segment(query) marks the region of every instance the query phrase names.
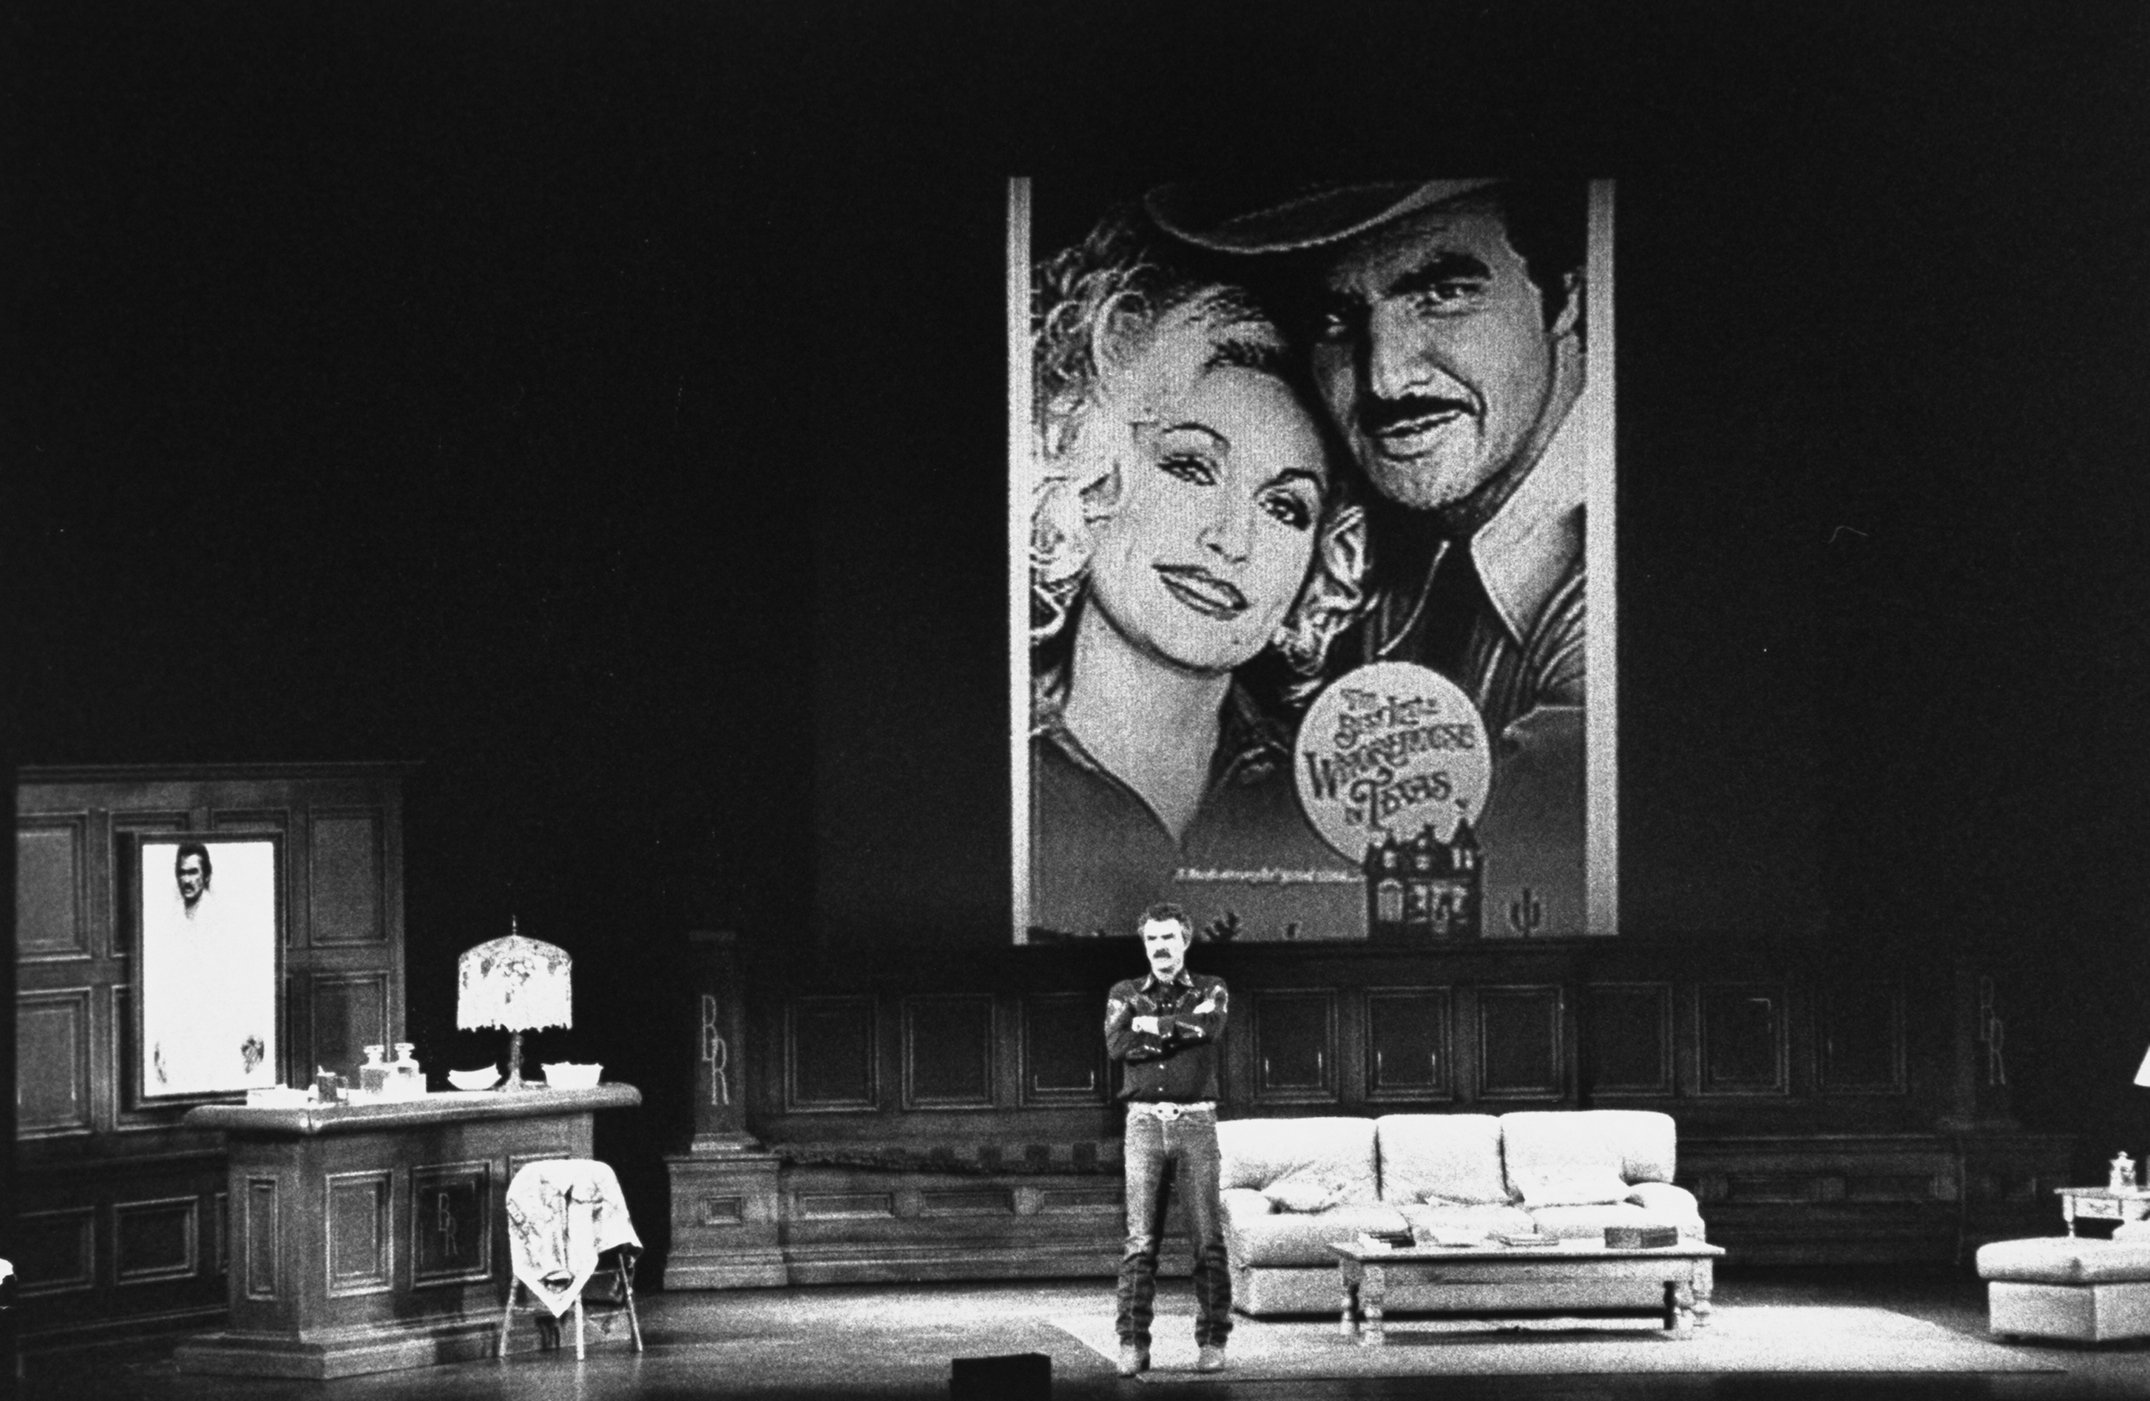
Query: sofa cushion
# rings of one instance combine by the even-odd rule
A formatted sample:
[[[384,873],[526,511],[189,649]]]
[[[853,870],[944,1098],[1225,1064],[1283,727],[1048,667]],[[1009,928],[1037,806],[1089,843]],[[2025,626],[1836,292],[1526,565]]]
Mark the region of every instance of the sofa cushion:
[[[1400,1212],[1378,1204],[1343,1205],[1317,1214],[1283,1213],[1251,1218],[1227,1215],[1227,1246],[1232,1265],[1239,1268],[1281,1266],[1334,1266],[1337,1258],[1328,1248],[1332,1242],[1353,1240],[1361,1231],[1401,1231],[1409,1225]]]
[[[1519,1168],[1526,1173],[1542,1173],[1547,1162],[1557,1162],[1576,1152],[1576,1144],[1590,1143],[1589,1156],[1608,1153],[1617,1161],[1617,1174],[1629,1183],[1645,1181],[1672,1182],[1675,1176],[1677,1132],[1675,1121],[1663,1112],[1631,1110],[1572,1110],[1564,1111],[1518,1111],[1501,1116],[1503,1158],[1513,1186]]]
[[[1680,1225],[1684,1232],[1691,1223],[1698,1238],[1702,1236],[1702,1220],[1697,1199],[1691,1191],[1670,1183],[1646,1181],[1633,1183],[1628,1199],[1651,1215],[1654,1221]]]
[[[1220,1201],[1223,1207],[1227,1230],[1249,1219],[1258,1219],[1274,1214],[1276,1208],[1261,1192],[1247,1188],[1227,1188],[1220,1191]]]
[[[1377,1200],[1374,1120],[1356,1117],[1313,1117],[1231,1120],[1218,1124],[1222,1188],[1246,1187],[1266,1192],[1279,1184],[1302,1179],[1337,1188],[1336,1201],[1371,1204]]]
[[[1524,1165],[1510,1165],[1508,1179],[1526,1209],[1625,1203],[1631,1187],[1620,1173],[1620,1159],[1609,1148],[1584,1140],[1567,1145],[1567,1151],[1558,1155],[1540,1154]]]
[[[1615,1184],[1642,1181],[1670,1181],[1674,1166],[1676,1128],[1670,1116],[1652,1110],[1521,1111],[1501,1116],[1504,1161],[1508,1183],[1525,1206],[1603,1204],[1623,1200],[1627,1191]]]
[[[1476,1114],[1412,1114],[1384,1116],[1374,1121],[1380,1156],[1380,1194],[1383,1201],[1400,1204],[1425,1201],[1438,1205],[1509,1204],[1512,1199],[1502,1169],[1501,1120],[1496,1116]]]

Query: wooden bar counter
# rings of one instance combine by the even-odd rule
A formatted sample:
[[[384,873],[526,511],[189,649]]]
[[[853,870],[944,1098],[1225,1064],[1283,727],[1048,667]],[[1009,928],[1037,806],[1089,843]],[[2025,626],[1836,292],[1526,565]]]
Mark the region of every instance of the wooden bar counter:
[[[436,1093],[414,1100],[319,1106],[211,1105],[189,1111],[187,1126],[222,1130],[229,1141],[227,1224],[230,1326],[182,1343],[175,1357],[180,1370],[320,1379],[478,1358],[492,1352],[509,1274],[504,1195],[515,1170],[533,1159],[592,1156],[594,1113],[640,1105],[642,1096],[630,1085],[608,1084],[580,1091],[533,1087],[519,1092]]]

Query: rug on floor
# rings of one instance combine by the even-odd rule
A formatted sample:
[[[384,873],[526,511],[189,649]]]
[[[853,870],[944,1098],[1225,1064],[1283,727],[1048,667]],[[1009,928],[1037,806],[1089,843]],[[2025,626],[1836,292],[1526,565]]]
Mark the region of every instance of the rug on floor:
[[[1196,1373],[1191,1314],[1158,1316],[1148,1379],[1161,1382],[1303,1380],[1421,1375],[1767,1372],[1927,1373],[2060,1372],[2067,1370],[2045,1358],[1888,1310],[1855,1306],[1730,1306],[1717,1309],[1710,1323],[1685,1340],[1668,1334],[1650,1320],[1544,1317],[1510,1320],[1405,1317],[1388,1321],[1386,1345],[1372,1348],[1339,1334],[1337,1321],[1237,1319],[1228,1350],[1231,1366],[1220,1374]],[[1107,1360],[1118,1358],[1112,1315],[1103,1309],[1095,1315],[1055,1317],[1052,1324]]]

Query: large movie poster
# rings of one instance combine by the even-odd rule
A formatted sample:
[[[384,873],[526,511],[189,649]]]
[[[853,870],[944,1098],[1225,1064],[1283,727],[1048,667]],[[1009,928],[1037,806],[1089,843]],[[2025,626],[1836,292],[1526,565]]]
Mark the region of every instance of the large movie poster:
[[[1131,933],[1149,903],[1176,900],[1210,939],[1405,943],[1616,932],[1612,192],[1607,182],[1457,179],[1275,185],[1203,179],[1111,192],[1011,181],[1009,231],[1011,736],[1015,938],[1020,943]]]

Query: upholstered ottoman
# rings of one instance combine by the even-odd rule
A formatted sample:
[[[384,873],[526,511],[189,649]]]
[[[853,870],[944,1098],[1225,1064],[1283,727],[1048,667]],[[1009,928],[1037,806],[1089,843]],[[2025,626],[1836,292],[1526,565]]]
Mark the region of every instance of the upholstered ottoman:
[[[1988,1281],[1989,1329],[1997,1335],[2021,1335],[2093,1342],[2150,1336],[2150,1241],[2138,1236],[2131,1239],[2056,1237],[1994,1242],[1977,1251],[1978,1275]]]

